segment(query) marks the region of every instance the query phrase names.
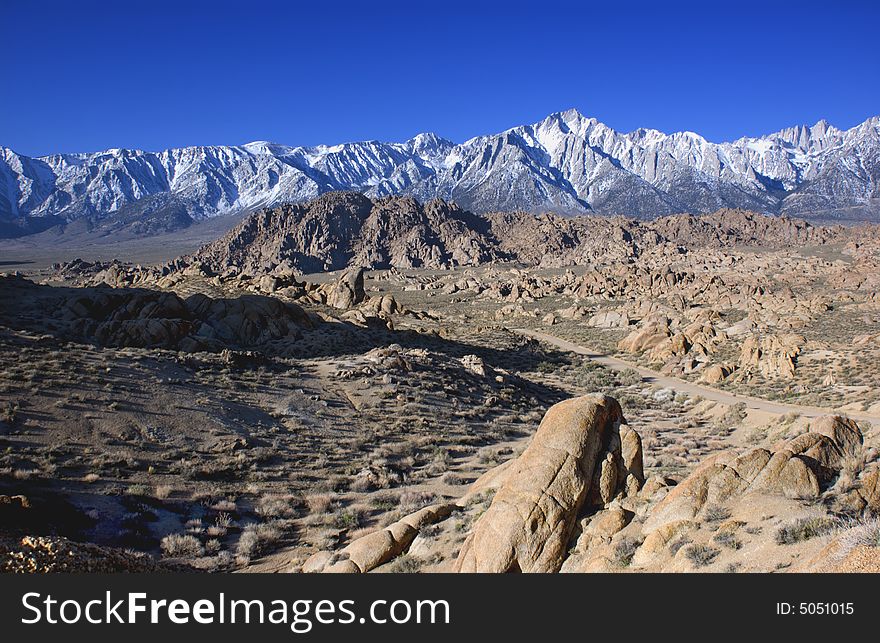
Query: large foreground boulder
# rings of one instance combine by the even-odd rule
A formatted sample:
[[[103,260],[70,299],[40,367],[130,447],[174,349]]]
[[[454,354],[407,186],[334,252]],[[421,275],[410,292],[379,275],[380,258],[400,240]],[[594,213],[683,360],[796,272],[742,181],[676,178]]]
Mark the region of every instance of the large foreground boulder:
[[[590,395],[561,402],[548,410],[528,448],[509,468],[506,477],[485,514],[480,518],[461,549],[456,565],[456,571],[497,573],[514,572],[556,572],[561,565],[578,515],[586,504],[607,503],[620,494],[637,493],[643,480],[641,442],[637,434],[626,425],[620,406],[614,399],[603,395]]]

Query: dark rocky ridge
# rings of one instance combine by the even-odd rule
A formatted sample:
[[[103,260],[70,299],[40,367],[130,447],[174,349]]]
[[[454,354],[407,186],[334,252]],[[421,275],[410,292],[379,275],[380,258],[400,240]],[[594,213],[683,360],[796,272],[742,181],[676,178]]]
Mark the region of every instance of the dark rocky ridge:
[[[790,245],[820,244],[845,238],[850,233],[838,226],[823,227],[787,217],[771,217],[740,210],[723,210],[704,216],[677,215],[646,221],[621,217],[537,215],[522,212],[475,215],[454,204],[437,199],[422,204],[410,197],[385,197],[373,200],[359,193],[339,192],[325,194],[307,203],[286,205],[256,212],[224,236],[172,264],[174,270],[196,263],[217,274],[309,273],[338,270],[353,264],[376,269],[399,268],[441,269],[459,265],[477,265],[495,261],[512,261],[529,265],[560,266],[607,261],[625,261],[659,245],[672,244],[686,248],[749,245],[776,247]]]

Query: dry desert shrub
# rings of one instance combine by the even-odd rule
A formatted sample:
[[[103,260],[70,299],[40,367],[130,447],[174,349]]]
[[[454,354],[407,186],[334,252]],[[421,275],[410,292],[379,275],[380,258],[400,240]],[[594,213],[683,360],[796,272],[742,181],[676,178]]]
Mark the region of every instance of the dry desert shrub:
[[[720,550],[711,546],[703,544],[691,544],[685,551],[685,555],[692,564],[696,567],[703,567],[711,564],[720,553]]]
[[[205,529],[201,518],[194,518],[189,520],[185,524],[185,526],[187,533],[194,534],[201,534],[205,532]]]
[[[251,523],[246,525],[239,539],[236,549],[237,558],[244,564],[255,556],[265,553],[280,541],[283,536],[284,531],[276,521],[264,523]]]
[[[692,542],[690,538],[685,536],[682,536],[670,542],[669,547],[670,552],[674,556],[686,545],[690,544]]]
[[[844,493],[852,490],[858,487],[858,479],[862,472],[865,468],[868,461],[864,447],[859,452],[853,455],[849,455],[844,459],[839,476],[838,480],[835,486],[838,492]]]
[[[0,420],[1,420],[11,425],[15,423],[17,413],[20,409],[20,404],[17,402],[5,401],[0,409]]]
[[[718,532],[713,536],[713,540],[720,545],[734,550],[739,550],[742,546],[742,542],[739,540],[734,532],[730,530],[724,530]]]
[[[188,534],[170,534],[161,539],[161,548],[163,553],[166,557],[179,558],[194,558],[201,557],[204,553],[204,549],[200,541],[195,536]]]
[[[299,504],[299,499],[291,495],[276,495],[268,494],[262,496],[257,503],[255,510],[257,514],[265,519],[280,518],[289,518],[297,515],[297,508]]]
[[[220,512],[215,518],[215,523],[207,528],[207,535],[214,537],[221,537],[226,535],[233,522],[231,515],[225,512]]]
[[[708,505],[704,511],[704,517],[707,523],[717,523],[728,519],[731,515],[730,509],[717,505]]]
[[[398,494],[390,491],[376,493],[372,498],[371,503],[374,508],[383,511],[389,511],[396,508],[398,505]]]
[[[333,510],[338,503],[338,496],[334,493],[329,492],[306,495],[304,500],[311,514],[326,514]]]
[[[427,539],[433,539],[440,535],[443,530],[443,526],[438,523],[434,523],[423,526],[419,531],[419,535]]]
[[[643,378],[635,369],[627,368],[618,373],[616,378],[619,385],[622,386],[634,386],[642,383]]]
[[[237,511],[237,503],[230,499],[228,499],[218,501],[210,506],[210,508],[216,511],[221,512],[233,513]]]
[[[435,494],[427,491],[405,490],[400,495],[398,499],[398,506],[400,515],[406,515],[437,502],[438,498]]]
[[[836,521],[828,517],[810,517],[806,518],[802,518],[779,528],[774,539],[778,545],[792,544],[828,534],[837,526]]]
[[[747,417],[746,404],[743,402],[739,402],[728,408],[727,410],[719,420],[719,424],[726,426],[736,426],[740,423]]]
[[[150,495],[150,489],[147,485],[143,484],[133,484],[128,487],[125,491],[126,495],[133,496],[146,496]]]
[[[350,491],[361,493],[367,492],[375,488],[373,481],[367,477],[363,476],[359,476],[354,478],[350,485]]]
[[[418,573],[424,564],[423,560],[409,554],[403,554],[390,563],[386,569],[387,573]]]
[[[635,412],[646,409],[646,402],[644,397],[640,395],[635,395],[627,393],[624,393],[619,396],[619,402],[624,411]]]
[[[447,472],[441,478],[441,483],[449,485],[462,485],[467,483],[467,479],[455,473]]]
[[[841,558],[845,556],[854,549],[858,547],[865,547],[880,548],[880,518],[870,518],[856,521],[852,523],[848,523],[842,528],[842,532],[838,540],[839,544],[838,554]]]
[[[427,474],[434,476],[442,474],[448,470],[452,460],[449,451],[438,447],[433,452],[431,461],[427,469]]]
[[[357,508],[350,508],[336,512],[333,517],[333,523],[337,528],[342,529],[355,530],[362,526],[362,524],[364,517],[363,512]]]
[[[629,536],[625,536],[616,543],[614,549],[613,560],[616,565],[620,567],[625,567],[629,566],[638,548],[642,543],[638,540]]]

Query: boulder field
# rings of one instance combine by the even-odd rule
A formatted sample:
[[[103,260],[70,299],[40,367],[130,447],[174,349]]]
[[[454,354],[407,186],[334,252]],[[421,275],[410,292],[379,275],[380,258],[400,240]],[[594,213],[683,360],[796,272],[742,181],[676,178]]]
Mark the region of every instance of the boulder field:
[[[587,395],[560,402],[548,410],[523,454],[488,471],[456,502],[431,505],[353,541],[340,550],[315,552],[303,565],[302,572],[355,573],[386,571],[395,558],[415,552],[425,558],[443,539],[437,533],[461,531],[462,523],[471,526],[446,570],[467,573],[537,573],[615,571],[692,571],[725,559],[726,554],[754,549],[756,556],[783,570],[802,553],[812,570],[832,564],[823,557],[840,549],[824,545],[821,538],[792,544],[780,535],[787,524],[776,517],[793,517],[793,524],[825,534],[837,523],[822,508],[822,501],[844,503],[854,512],[877,510],[877,468],[866,467],[858,481],[841,488],[842,474],[863,449],[863,435],[857,423],[842,416],[825,416],[812,421],[807,431],[769,447],[731,448],[709,458],[679,482],[659,476],[644,479],[642,439],[626,422],[617,400],[605,395]],[[476,501],[489,497],[492,501],[481,510]],[[870,567],[878,561],[859,562]]]

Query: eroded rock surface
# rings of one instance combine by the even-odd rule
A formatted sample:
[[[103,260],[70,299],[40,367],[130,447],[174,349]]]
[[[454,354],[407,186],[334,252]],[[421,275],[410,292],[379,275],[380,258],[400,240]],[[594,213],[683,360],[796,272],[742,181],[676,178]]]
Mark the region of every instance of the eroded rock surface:
[[[459,554],[456,569],[463,572],[554,572],[560,568],[577,515],[585,503],[608,502],[618,493],[637,492],[642,480],[641,445],[637,434],[626,426],[619,404],[608,396],[594,395],[567,400],[550,408],[526,450],[508,470],[506,480],[497,492],[489,509],[478,521]]]

